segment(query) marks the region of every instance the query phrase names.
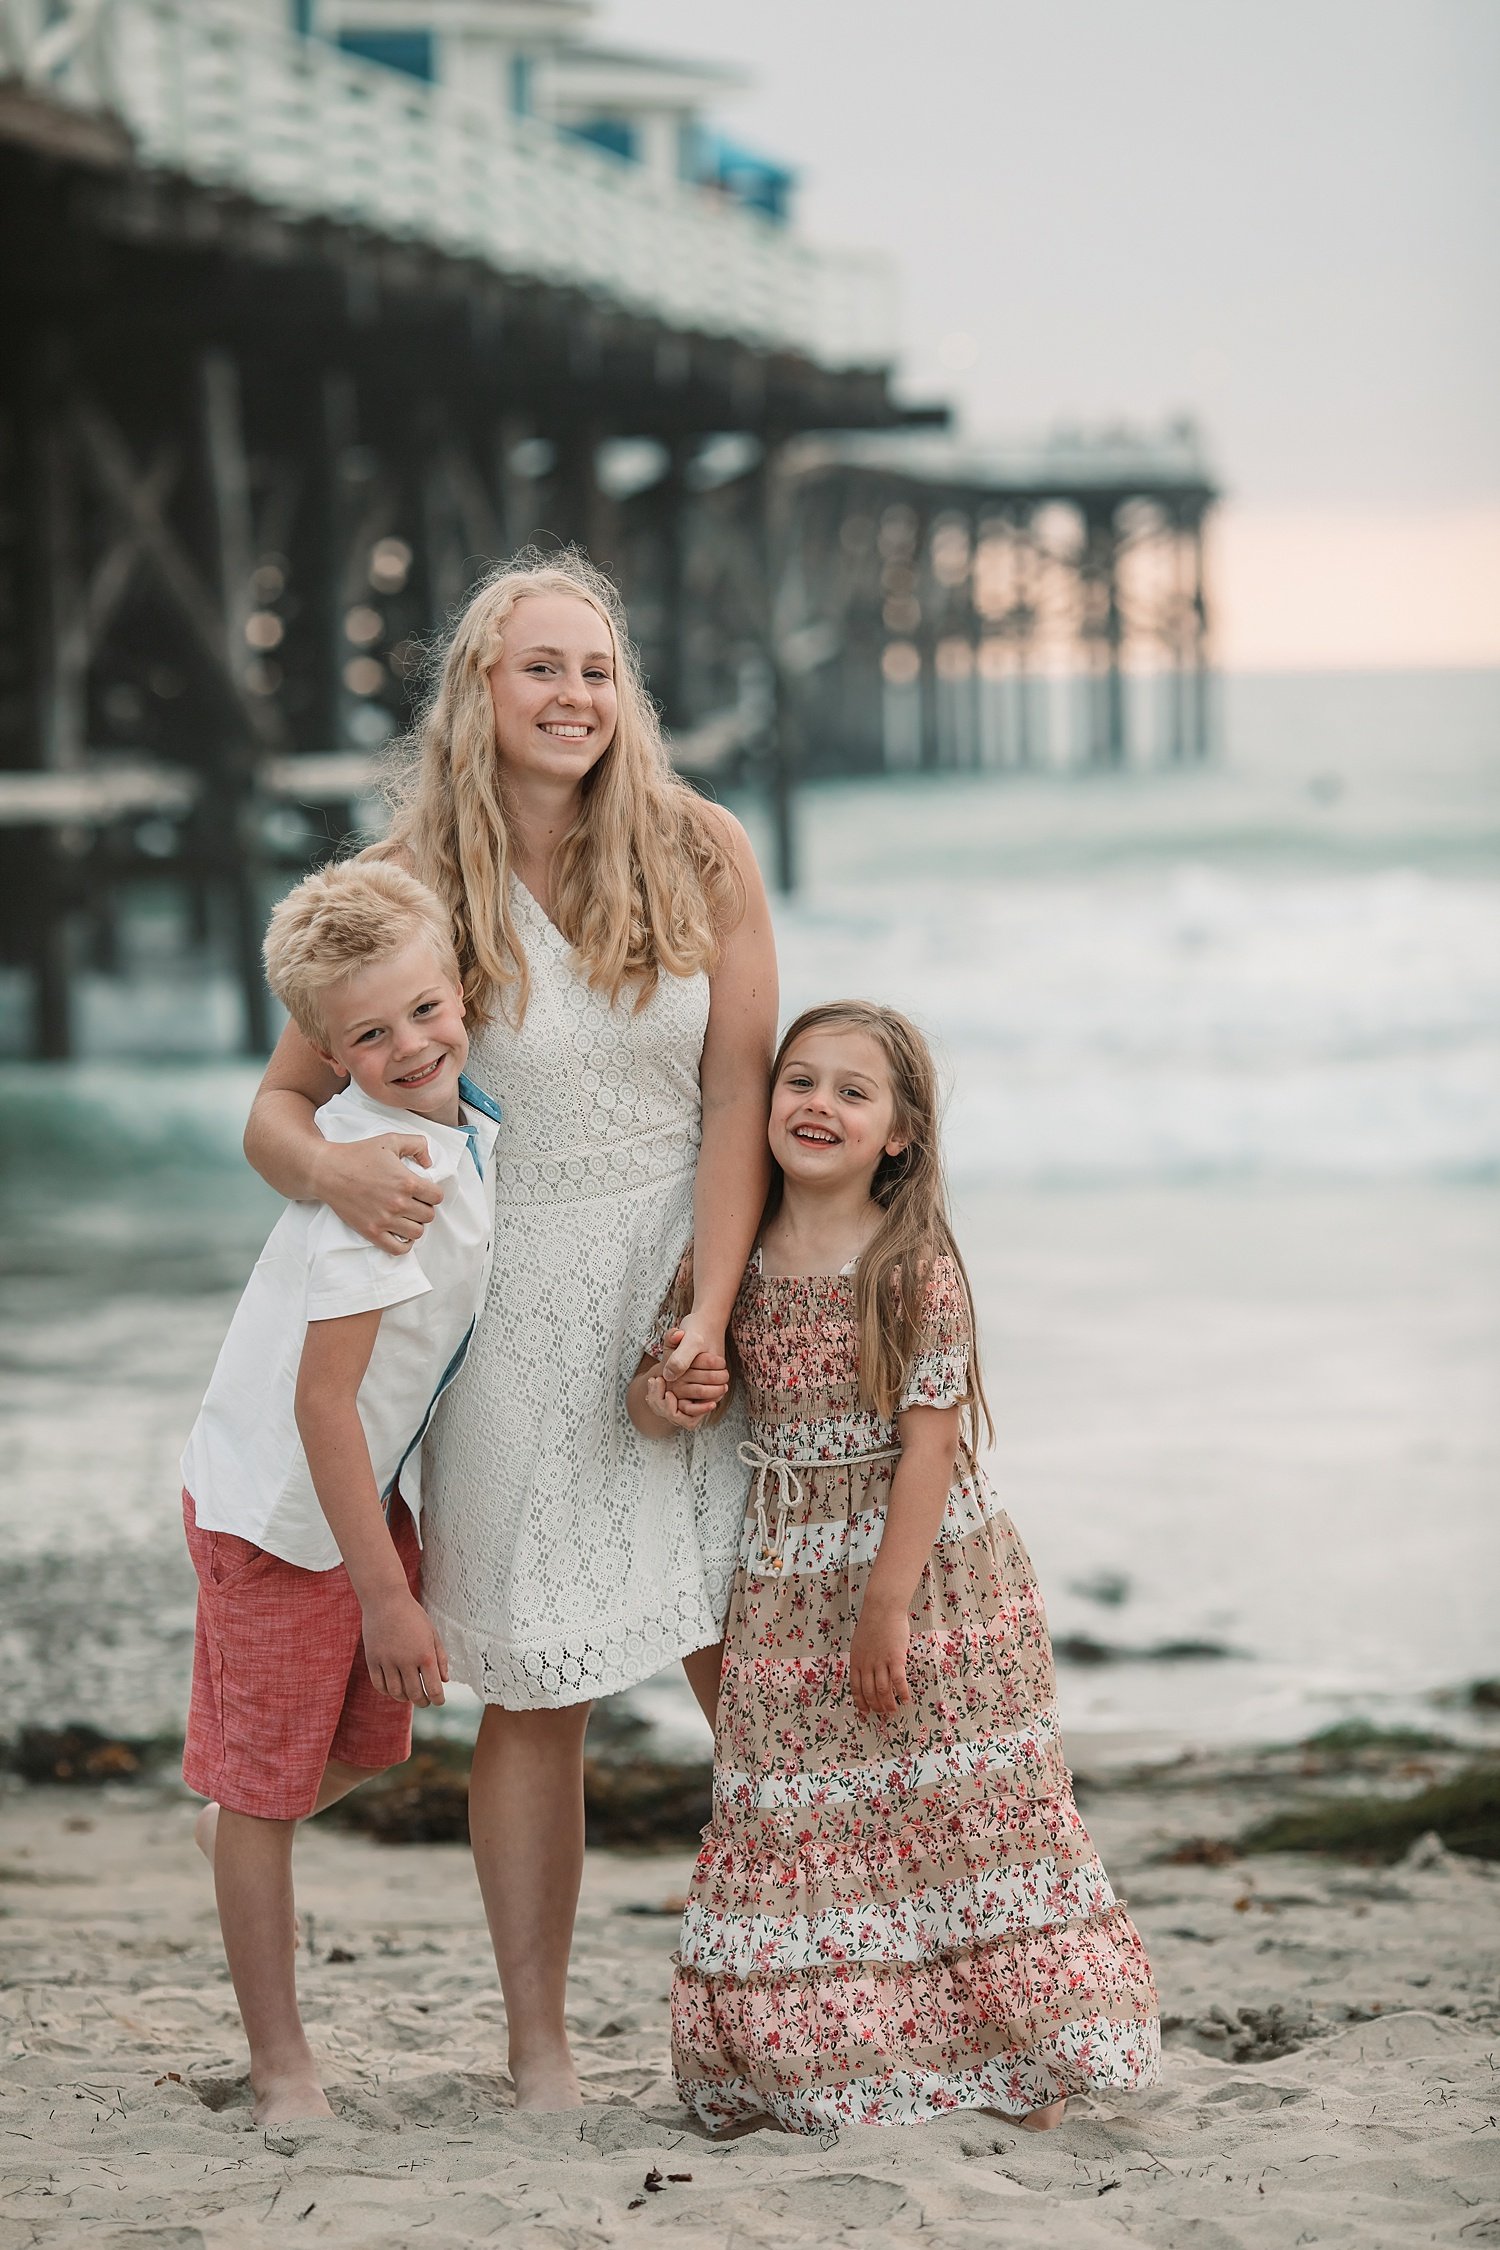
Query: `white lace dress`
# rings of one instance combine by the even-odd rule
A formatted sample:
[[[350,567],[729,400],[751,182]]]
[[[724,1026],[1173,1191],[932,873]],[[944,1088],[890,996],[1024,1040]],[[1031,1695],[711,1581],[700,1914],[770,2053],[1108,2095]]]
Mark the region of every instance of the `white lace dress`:
[[[707,977],[662,977],[646,1008],[612,1007],[574,971],[569,944],[521,885],[512,898],[533,981],[521,1031],[497,1020],[474,1037],[468,1072],[503,1108],[496,1148],[495,1258],[489,1293],[465,1366],[438,1409],[423,1460],[423,1599],[449,1652],[452,1672],[488,1701],[512,1708],[565,1706],[629,1686],[721,1635],[739,1542],[746,1478],[735,1449],[746,1431],[737,1406],[714,1429],[666,1442],[644,1442],[626,1418],[624,1394],[693,1228],[693,1185],[700,1131],[699,1067],[708,1009]]]

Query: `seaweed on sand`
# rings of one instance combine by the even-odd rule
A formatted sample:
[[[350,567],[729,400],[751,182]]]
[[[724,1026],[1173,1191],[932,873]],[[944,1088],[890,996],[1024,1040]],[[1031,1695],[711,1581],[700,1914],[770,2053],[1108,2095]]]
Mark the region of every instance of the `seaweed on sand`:
[[[1417,1793],[1398,1798],[1365,1796],[1330,1800],[1274,1815],[1243,1832],[1239,1847],[1248,1854],[1279,1851],[1324,1852],[1382,1862],[1396,1861],[1423,1833],[1435,1832],[1450,1851],[1478,1858],[1500,1859],[1500,1763],[1478,1763]]]
[[[644,1757],[600,1759],[585,1759],[585,1834],[590,1844],[660,1847],[694,1843],[711,1812],[710,1767],[706,1764],[664,1764]],[[373,1779],[329,1809],[324,1818],[389,1843],[468,1841],[469,1745],[437,1740],[416,1751],[405,1764]]]
[[[180,1739],[170,1736],[135,1738],[113,1736],[82,1722],[55,1729],[24,1727],[0,1757],[19,1778],[31,1784],[85,1786],[140,1779],[182,1754]]]

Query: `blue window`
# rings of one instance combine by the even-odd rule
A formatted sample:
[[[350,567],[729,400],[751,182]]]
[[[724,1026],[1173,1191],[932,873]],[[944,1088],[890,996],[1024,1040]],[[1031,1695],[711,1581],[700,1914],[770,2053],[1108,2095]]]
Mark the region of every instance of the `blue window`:
[[[684,135],[683,156],[695,166],[689,175],[704,185],[712,186],[745,207],[761,212],[777,224],[787,222],[796,176],[792,171],[701,128],[690,143]]]
[[[531,57],[517,53],[510,58],[510,104],[513,115],[528,116],[533,113],[533,63]]]
[[[604,149],[621,158],[632,161],[639,160],[639,143],[636,129],[626,118],[602,116],[568,126],[565,130],[572,136]]]
[[[367,30],[355,28],[340,30],[337,41],[341,48],[364,59],[424,81],[432,81],[435,76],[435,51],[432,33],[422,30]]]

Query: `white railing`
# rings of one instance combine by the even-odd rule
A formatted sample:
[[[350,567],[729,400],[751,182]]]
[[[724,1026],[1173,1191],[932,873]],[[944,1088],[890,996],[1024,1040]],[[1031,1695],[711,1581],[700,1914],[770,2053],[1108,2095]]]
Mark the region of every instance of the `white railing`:
[[[285,212],[333,217],[479,259],[510,275],[570,285],[677,327],[797,352],[833,369],[888,366],[895,345],[891,271],[878,255],[816,250],[764,218],[690,185],[665,182],[534,120],[501,115],[452,90],[427,85],[268,24],[231,0],[0,0],[0,78],[19,79],[32,93],[70,108],[115,116],[131,134],[143,164],[234,187]]]

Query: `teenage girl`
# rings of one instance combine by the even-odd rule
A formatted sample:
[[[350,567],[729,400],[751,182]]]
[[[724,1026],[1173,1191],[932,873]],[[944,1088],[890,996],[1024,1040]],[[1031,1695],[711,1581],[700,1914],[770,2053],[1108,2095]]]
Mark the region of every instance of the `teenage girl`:
[[[774,1064],[769,1135],[774,1177],[766,1221],[734,1308],[730,1330],[749,1417],[750,1503],[728,1620],[715,1752],[714,1811],[692,1882],[672,1994],[674,2065],[680,2096],[713,2129],[765,2114],[804,2134],[845,2123],[908,2123],[967,2106],[998,2111],[1039,2130],[1060,2122],[1070,2092],[1150,2084],[1160,2061],[1157,2000],[1143,1946],[1080,1821],[1063,1761],[1045,1613],[1026,1552],[974,1459],[986,1405],[974,1351],[971,1289],[946,1216],[933,1059],[917,1029],[893,1009],[842,1001],[807,1011],[788,1031]],[[645,1359],[630,1389],[630,1411],[642,1431],[696,1426],[711,1395]],[[651,1347],[659,1356],[673,1332],[665,1315]]]

